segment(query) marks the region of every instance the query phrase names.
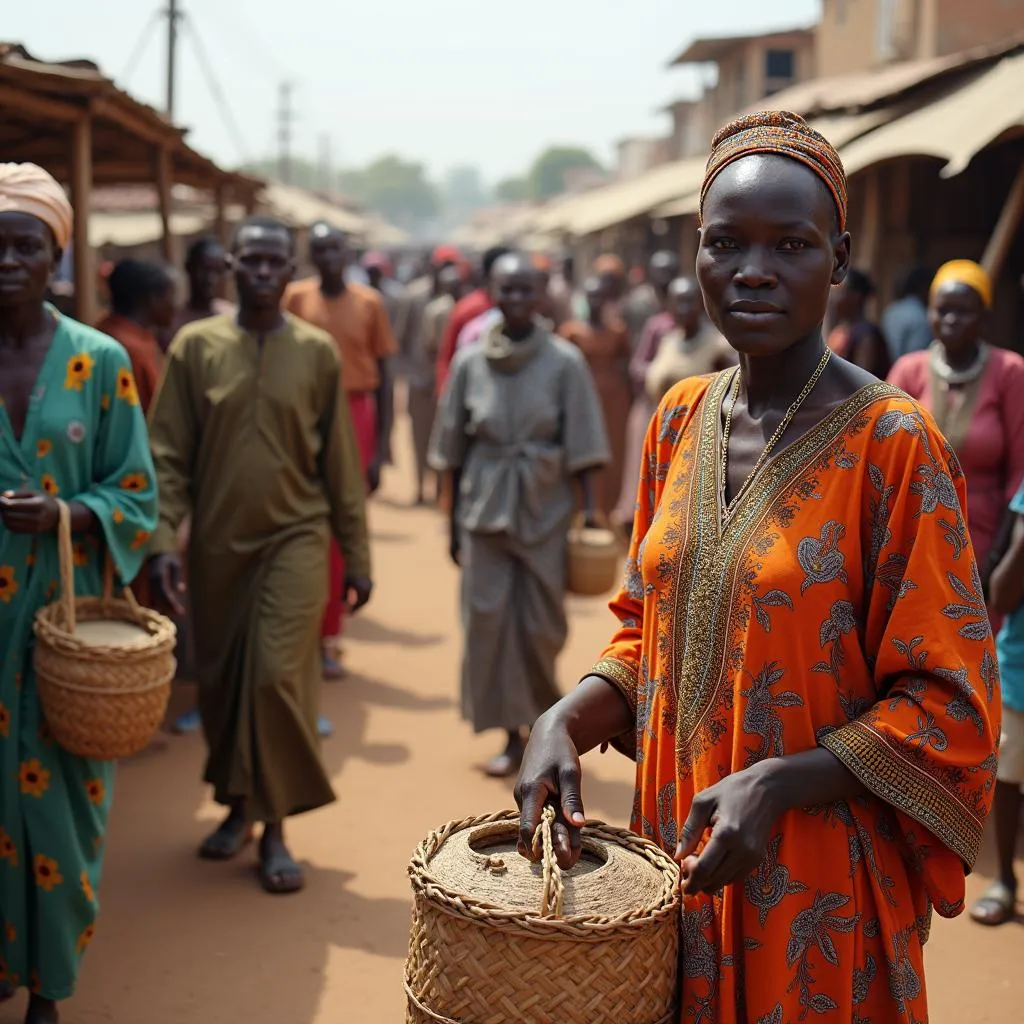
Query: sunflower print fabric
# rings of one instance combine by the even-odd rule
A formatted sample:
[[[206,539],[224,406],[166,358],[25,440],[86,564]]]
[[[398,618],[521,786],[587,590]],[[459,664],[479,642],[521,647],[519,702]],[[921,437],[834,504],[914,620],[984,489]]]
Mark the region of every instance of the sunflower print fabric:
[[[113,791],[114,765],[74,757],[56,745],[40,712],[30,651],[34,614],[57,596],[59,575],[55,536],[37,537],[10,534],[0,526],[0,721],[0,979],[59,1001],[73,994],[80,961],[95,931],[105,829]],[[122,581],[132,580],[143,562],[148,535],[155,528],[156,496],[145,424],[136,398],[127,355],[114,341],[67,318],[62,317],[38,378],[21,437],[16,437],[6,412],[0,407],[0,490],[32,490],[88,505],[100,523],[99,533],[74,537],[75,584],[78,595],[100,593],[104,559],[108,550]]]

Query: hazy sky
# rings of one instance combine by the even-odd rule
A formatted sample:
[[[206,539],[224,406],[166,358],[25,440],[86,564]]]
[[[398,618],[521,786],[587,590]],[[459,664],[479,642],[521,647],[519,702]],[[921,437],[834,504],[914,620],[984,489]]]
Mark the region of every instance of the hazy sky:
[[[615,139],[665,129],[667,121],[657,108],[695,88],[695,76],[683,69],[666,69],[668,60],[696,35],[750,33],[767,28],[809,24],[818,16],[819,0],[591,0],[364,0],[180,0],[211,63],[245,148],[241,153],[217,108],[187,24],[180,39],[177,119],[192,129],[191,142],[200,150],[228,164],[274,153],[279,82],[295,80],[294,152],[316,158],[322,135],[330,135],[333,162],[357,165],[387,151],[423,160],[435,175],[456,164],[476,163],[490,180],[520,171],[545,144],[562,142],[587,144],[602,160],[610,160]],[[167,0],[6,0],[0,22],[0,38],[20,42],[41,59],[88,57],[137,96],[162,107],[166,67],[164,25],[157,27],[133,73],[125,80],[129,61],[154,13]]]

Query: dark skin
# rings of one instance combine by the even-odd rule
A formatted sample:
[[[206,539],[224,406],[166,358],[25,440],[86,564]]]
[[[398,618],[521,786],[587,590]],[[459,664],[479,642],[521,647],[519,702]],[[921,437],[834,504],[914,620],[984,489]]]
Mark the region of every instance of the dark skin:
[[[504,333],[512,342],[521,342],[529,338],[536,328],[540,299],[539,276],[529,259],[518,254],[509,254],[498,260],[491,273],[492,296],[504,319]],[[524,743],[520,733],[509,731],[506,750],[487,765],[488,774],[499,776],[511,774],[523,756]],[[450,553],[455,564],[459,565],[460,547],[460,533],[458,523],[458,500],[461,471],[454,471],[453,476],[453,496],[450,520]],[[587,471],[577,475],[585,521],[592,525],[596,523],[593,481],[593,474]]]
[[[659,299],[664,303],[666,300],[669,286],[679,275],[679,260],[675,253],[667,250],[662,250],[654,254],[651,258],[648,270],[649,280]]]
[[[189,283],[188,310],[200,314],[212,315],[214,299],[219,296],[228,267],[227,254],[221,245],[210,244],[186,267]]]
[[[322,223],[314,226],[310,232],[309,255],[320,276],[322,295],[331,298],[340,297],[346,290],[345,272],[349,264],[350,254],[344,232]],[[390,384],[387,360],[378,360],[380,383],[376,391],[378,449],[367,469],[367,489],[371,495],[379,488],[381,472],[386,456],[387,429],[391,419],[390,407],[392,390]]]
[[[62,257],[51,230],[37,218],[22,213],[0,212],[0,393],[14,436],[20,439],[24,431],[31,395],[57,329],[56,318],[43,306],[50,280]],[[0,525],[13,533],[44,535],[53,533],[58,526],[59,508],[56,499],[43,492],[19,490],[4,492],[0,497]],[[58,1024],[59,1013],[55,1002],[32,993],[25,1018],[26,1024]],[[92,511],[75,501],[70,506],[73,532],[80,534],[99,532],[98,522]],[[13,995],[11,987],[0,985],[0,1001]]]
[[[698,335],[701,329],[705,312],[703,296],[696,278],[688,277],[679,277],[672,281],[668,288],[665,301],[667,311],[671,313],[678,329],[682,330],[686,339],[693,339]],[[724,369],[731,365],[727,359],[722,359],[713,368],[717,370]]]
[[[826,189],[808,169],[783,157],[753,155],[725,167],[707,194],[696,270],[709,316],[739,355],[742,377],[729,444],[727,500],[740,488],[789,407],[817,366],[824,351],[822,328],[831,288],[844,280],[850,263],[850,236],[838,230],[836,210]],[[695,796],[682,829],[677,850],[684,894],[709,893],[742,881],[761,863],[772,828],[787,810],[852,799],[865,793],[862,783],[827,750],[817,748],[764,761],[732,773]],[[556,807],[555,843],[557,860],[564,867],[575,865],[580,853],[580,828],[586,820],[581,794],[580,755],[636,728],[632,713],[617,689],[600,677],[591,676],[537,721],[515,791],[521,811],[520,852],[532,858],[532,839],[546,802]],[[834,357],[775,450],[782,451],[874,378],[859,368]]]
[[[153,333],[168,329],[174,321],[175,313],[175,289],[173,283],[169,278],[164,289],[143,297],[136,307],[123,315]]]
[[[253,226],[239,231],[231,259],[239,301],[238,324],[265,344],[265,337],[284,325],[281,305],[285,289],[294,276],[295,266],[290,239],[285,231]],[[303,872],[286,846],[283,822],[264,821],[259,851],[261,876],[268,891],[280,893],[295,892],[304,885]],[[232,803],[228,816],[200,848],[200,855],[207,859],[225,860],[237,854],[250,839],[251,829],[245,800]],[[155,593],[181,615],[185,612],[180,598],[185,591],[181,553],[173,552],[157,556],[153,563],[152,574]],[[346,576],[345,587],[350,608],[354,612],[368,602],[372,588],[371,580]]]
[[[987,324],[987,311],[980,295],[968,285],[957,282],[949,282],[940,287],[930,299],[928,310],[929,321],[934,337],[943,347],[947,361],[954,370],[963,370],[971,366],[977,358]]]
[[[604,311],[608,300],[602,280],[598,277],[589,277],[584,284],[584,290],[586,297],[589,315],[588,319],[591,326],[599,330],[604,328]]]
[[[866,306],[869,296],[856,288],[848,280],[837,289],[834,299],[834,306],[837,324],[848,325],[852,336],[852,345],[847,355],[850,361],[882,379],[886,376],[890,367],[890,362],[884,338],[879,330],[867,319]]]

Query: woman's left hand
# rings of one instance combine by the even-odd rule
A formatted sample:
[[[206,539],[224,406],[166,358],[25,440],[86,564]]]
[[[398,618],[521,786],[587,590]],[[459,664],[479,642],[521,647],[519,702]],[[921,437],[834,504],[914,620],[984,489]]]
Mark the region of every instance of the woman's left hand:
[[[676,860],[680,862],[683,894],[713,893],[725,886],[744,880],[763,860],[772,828],[780,814],[765,766],[771,762],[762,762],[749,768],[734,773],[695,796],[676,851]],[[712,835],[699,855],[693,854],[707,829]]]
[[[59,520],[59,505],[55,498],[46,493],[26,491],[8,491],[0,495],[0,516],[6,529],[13,533],[37,535],[51,533],[56,530]]]

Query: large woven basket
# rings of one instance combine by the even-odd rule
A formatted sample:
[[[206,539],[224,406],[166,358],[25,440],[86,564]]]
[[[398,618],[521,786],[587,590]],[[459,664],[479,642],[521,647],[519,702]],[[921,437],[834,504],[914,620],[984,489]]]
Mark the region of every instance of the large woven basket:
[[[542,865],[532,864],[516,852],[519,818],[515,811],[454,822],[429,835],[417,849],[410,866],[414,902],[409,954],[405,970],[408,1024],[675,1024],[679,957],[680,913],[677,866],[659,847],[629,832],[594,822],[583,830],[583,852],[578,866],[563,874],[555,861],[551,836],[552,811],[548,807],[537,835]]]
[[[112,760],[129,756],[145,748],[163,719],[175,670],[175,626],[164,616],[139,606],[127,587],[120,598],[113,595],[113,568],[108,555],[105,566],[103,596],[76,599],[69,509],[61,502],[58,538],[61,582],[60,600],[37,611],[34,626],[36,640],[34,660],[38,691],[44,717],[56,741],[72,754],[98,760]]]
[[[569,531],[568,540],[568,557],[567,588],[570,593],[579,596],[600,596],[608,594],[620,582],[622,549],[620,541],[613,531],[604,523],[597,527],[588,527],[578,518]]]

